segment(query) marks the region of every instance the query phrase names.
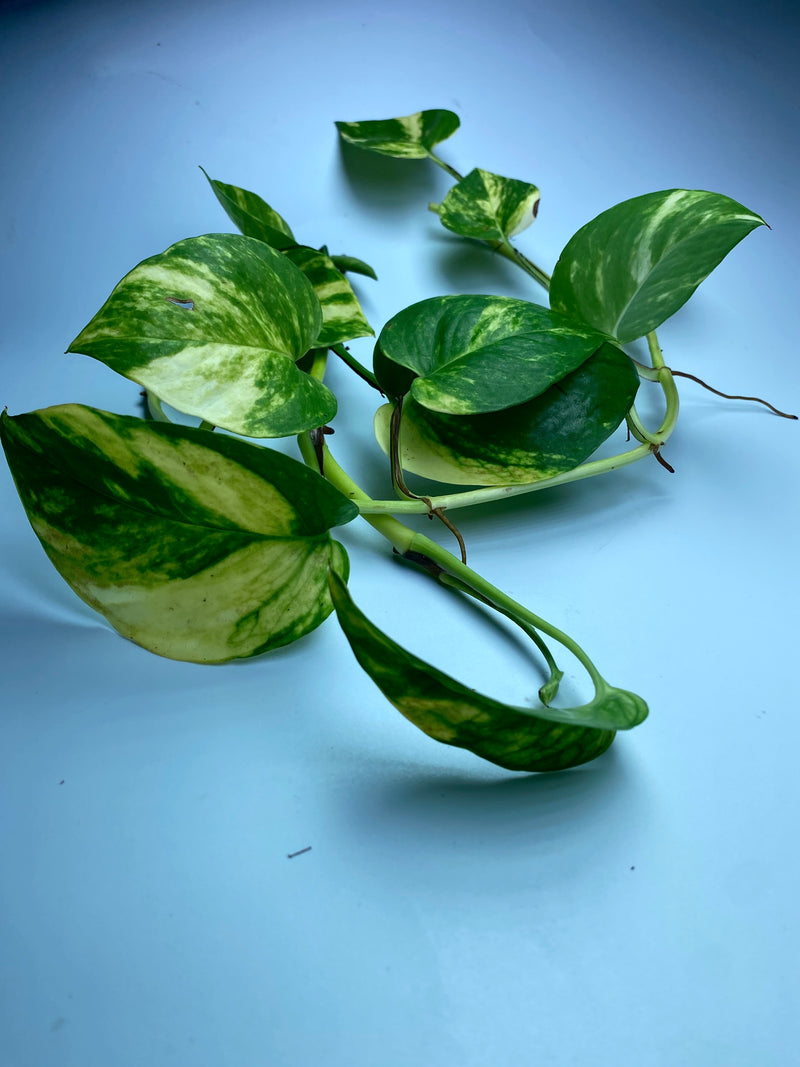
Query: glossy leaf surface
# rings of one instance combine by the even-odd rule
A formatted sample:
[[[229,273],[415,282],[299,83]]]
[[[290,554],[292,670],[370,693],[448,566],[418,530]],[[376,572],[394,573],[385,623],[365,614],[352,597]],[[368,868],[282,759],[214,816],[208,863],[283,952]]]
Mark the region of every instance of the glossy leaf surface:
[[[446,228],[462,236],[488,241],[506,240],[525,229],[534,221],[541,194],[536,186],[514,179],[510,179],[476,168],[450,189],[438,210],[440,220]]]
[[[450,110],[435,109],[418,112],[408,116],[382,120],[367,120],[355,122],[336,122],[336,127],[343,140],[364,150],[399,158],[424,158],[430,155],[435,145],[449,137],[459,128],[460,121],[457,115]]]
[[[281,437],[326,424],[336,412],[336,399],[327,388],[294,365],[316,343],[322,321],[320,305],[307,278],[286,256],[256,239],[234,234],[214,234],[185,240],[142,262],[121,280],[101,309],[70,346],[69,351],[87,354],[142,385],[174,408],[248,437]]]
[[[543,707],[533,710],[507,705],[475,692],[403,648],[370,622],[353,602],[344,583],[334,575],[330,579],[331,593],[339,621],[359,663],[393,705],[416,726],[437,741],[464,748],[504,768],[520,771],[555,771],[582,764],[602,754],[612,743],[616,730],[633,728],[647,717],[647,706],[637,695],[608,686],[592,703],[576,708]]]
[[[538,305],[511,298],[491,296],[456,295],[431,298],[413,305],[393,317],[378,335],[373,366],[382,389],[390,398],[410,394],[423,407],[449,414],[469,414],[498,411],[535,397],[579,366],[603,343],[604,337],[594,329]]]
[[[0,435],[21,498],[32,525],[55,567],[80,597],[109,620],[120,633],[153,652],[170,658],[209,663],[250,656],[293,641],[318,626],[331,611],[327,580],[328,568],[346,579],[348,564],[344,549],[329,537],[329,527],[350,521],[358,512],[353,504],[310,469],[280,453],[218,433],[111,414],[78,405],[65,405],[15,417],[1,416]]]
[[[258,195],[242,188],[213,179],[203,170],[215,195],[231,220],[244,235],[260,240],[275,248],[281,250],[294,246],[297,242],[287,222]]]
[[[344,275],[335,265],[331,257],[322,252],[306,247],[295,247],[284,254],[301,270],[311,284],[320,303],[322,315],[322,323],[317,341],[320,347],[356,338],[375,334],[364,315],[354,291]]]
[[[445,415],[425,409],[409,398],[404,402],[400,433],[400,454],[403,468],[412,473],[441,482],[469,485],[522,484],[570,471],[586,460],[621,423],[633,403],[640,382],[632,362],[618,347],[606,343],[576,370],[534,399],[499,412],[464,416]],[[383,450],[389,452],[391,405],[385,405],[376,413],[375,434]]]
[[[597,216],[570,239],[555,266],[550,291],[551,308],[579,317],[622,342],[633,341],[659,326],[688,300],[699,284],[747,234],[765,221],[729,197],[705,191],[675,189],[643,195],[623,202]]]

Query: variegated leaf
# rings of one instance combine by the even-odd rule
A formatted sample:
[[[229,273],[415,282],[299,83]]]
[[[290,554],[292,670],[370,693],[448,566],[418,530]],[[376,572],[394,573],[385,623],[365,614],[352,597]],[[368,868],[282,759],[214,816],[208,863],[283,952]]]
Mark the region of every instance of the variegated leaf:
[[[307,278],[285,255],[256,239],[235,234],[213,234],[181,241],[138,265],[116,286],[105,304],[69,347],[69,351],[88,354],[148,389],[170,406],[247,437],[282,437],[326,424],[336,412],[336,398],[322,383],[302,372],[294,363],[316,343],[322,321],[319,303]]]
[[[577,316],[622,342],[632,341],[655,329],[687,301],[700,283],[749,232],[765,223],[763,219],[728,197],[707,191],[675,189],[640,196],[623,202],[599,215],[576,233],[566,245],[553,272],[549,301],[554,309]]]
[[[400,397],[410,390],[411,396],[423,407],[449,414],[472,414],[502,410],[535,397],[582,364],[604,342],[604,336],[586,324],[524,301],[496,296],[454,295],[426,299],[405,309],[391,319],[378,336],[374,358],[375,373],[383,391],[390,397]]]
[[[448,229],[462,236],[488,241],[506,240],[528,227],[537,215],[540,196],[538,188],[526,182],[507,178],[476,168],[450,189],[438,209],[440,221]]]
[[[281,250],[295,246],[297,242],[287,222],[258,195],[245,189],[210,178],[203,168],[201,168],[217,198],[229,217],[244,235],[258,239],[277,249]]]
[[[532,709],[511,706],[475,692],[405,649],[372,624],[354,604],[344,583],[333,574],[329,581],[337,617],[359,663],[393,705],[416,726],[435,740],[466,749],[504,768],[517,771],[555,771],[585,763],[602,754],[612,743],[616,730],[633,728],[647,717],[647,706],[641,698],[630,692],[605,685],[590,704],[572,708],[539,707]]]
[[[574,469],[588,458],[621,423],[633,403],[640,380],[630,358],[617,347],[606,343],[578,368],[536,398],[500,412],[463,416],[441,414],[422,407],[409,398],[404,401],[400,432],[400,457],[404,470],[440,482],[469,485],[505,485],[529,483]],[[392,405],[383,405],[375,415],[375,432],[379,443],[388,455]]]
[[[336,122],[336,127],[343,140],[362,149],[389,156],[403,158],[424,158],[430,156],[435,145],[449,137],[459,128],[460,120],[453,111],[439,109],[420,111],[408,116],[383,120],[367,120],[355,122]]]
[[[322,347],[364,336],[373,336],[374,332],[365,317],[352,287],[342,272],[336,268],[331,257],[320,251],[307,247],[297,247],[286,251],[285,255],[301,270],[313,287],[320,304],[322,313],[322,325],[316,343]]]
[[[329,527],[350,521],[358,512],[354,505],[312,470],[280,453],[223,434],[114,415],[78,405],[67,405],[0,420],[0,435],[21,499],[34,529],[54,565],[79,596],[108,619],[120,633],[157,654],[176,659],[208,663],[249,656],[289,643],[318,626],[332,610],[326,581],[329,567],[346,579],[348,564],[344,549],[328,535]]]

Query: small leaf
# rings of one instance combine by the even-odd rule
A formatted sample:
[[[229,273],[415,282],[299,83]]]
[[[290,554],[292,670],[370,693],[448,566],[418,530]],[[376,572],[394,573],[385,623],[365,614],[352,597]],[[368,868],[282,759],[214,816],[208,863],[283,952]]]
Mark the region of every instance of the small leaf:
[[[424,158],[430,155],[435,145],[450,137],[459,127],[461,121],[453,111],[437,109],[419,112],[408,116],[383,120],[368,120],[356,122],[336,122],[336,126],[343,140],[362,149],[380,154],[401,158]]]
[[[636,695],[604,684],[593,701],[577,708],[525,708],[506,705],[469,688],[410,653],[373,625],[354,604],[343,581],[331,574],[330,587],[337,617],[359,663],[388,699],[412,723],[435,740],[466,749],[506,769],[521,771],[556,771],[581,764],[600,756],[611,744],[617,729],[630,729],[644,720],[648,706]]]
[[[493,413],[459,416],[436,413],[407,398],[404,403],[400,431],[400,457],[404,470],[439,482],[469,485],[501,485],[522,484],[554,476],[583,464],[620,424],[633,403],[640,382],[631,359],[617,347],[606,343],[576,370],[530,401]],[[389,452],[391,405],[385,405],[376,412],[375,434],[384,452]]]
[[[584,323],[521,300],[493,296],[455,295],[431,298],[412,305],[393,317],[380,333],[375,350],[374,369],[382,389],[389,397],[400,397],[410,390],[411,396],[423,407],[449,414],[469,414],[498,411],[533,398],[579,366],[605,341],[604,336]]]
[[[374,269],[368,264],[359,258],[346,255],[331,255],[331,259],[334,265],[339,271],[359,274],[377,281],[377,275]]]
[[[298,246],[284,253],[303,273],[310,282],[319,301],[322,313],[322,325],[316,344],[322,347],[364,336],[374,335],[374,331],[366,320],[355,293],[343,273],[337,269],[331,257],[320,251],[311,248]]]
[[[674,189],[640,196],[623,202],[597,216],[570,239],[556,264],[549,293],[553,309],[577,316],[623,343],[635,340],[658,327],[687,301],[700,283],[747,234],[765,221],[728,197],[716,193],[694,190]]]
[[[330,422],[336,411],[336,398],[322,383],[304,373],[294,365],[316,342],[322,319],[319,302],[307,278],[286,256],[260,241],[235,234],[212,234],[179,242],[160,254],[143,261],[121,280],[99,312],[68,348],[91,356],[155,393],[163,402],[215,425],[248,437],[280,437],[298,433]]]
[[[29,520],[53,564],[77,594],[129,639],[164,657],[206,663],[246,657],[289,643],[318,626],[332,610],[326,581],[329,568],[346,579],[348,564],[344,548],[328,536],[329,527],[350,521],[358,512],[354,505],[312,470],[278,452],[220,434],[111,414],[78,405],[65,405],[0,420],[0,437]]]
[[[446,228],[462,236],[488,241],[506,241],[529,226],[537,215],[540,193],[536,186],[514,179],[507,178],[476,168],[450,189],[438,210],[440,220]]]
[[[287,222],[258,195],[233,185],[228,184],[210,178],[201,166],[202,170],[217,198],[229,217],[244,235],[260,240],[277,249],[281,250],[295,246],[297,242]]]

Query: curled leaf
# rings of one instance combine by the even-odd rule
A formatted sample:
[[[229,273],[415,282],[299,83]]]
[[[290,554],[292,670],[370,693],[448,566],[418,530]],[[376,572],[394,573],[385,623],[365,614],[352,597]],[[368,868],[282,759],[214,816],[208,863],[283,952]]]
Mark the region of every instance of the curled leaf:
[[[376,341],[374,369],[382,390],[392,398],[408,393],[422,406],[442,413],[460,415],[499,411],[537,396],[583,363],[602,344],[606,337],[588,325],[534,304],[513,298],[479,295],[452,295],[426,299],[399,312],[384,327]]]
[[[382,120],[368,120],[353,122],[336,121],[336,126],[341,138],[348,143],[365,150],[384,155],[401,158],[425,158],[430,156],[435,145],[448,138],[459,128],[460,120],[454,112],[441,109],[420,111],[408,116]]]
[[[304,246],[299,246],[285,252],[286,256],[301,270],[311,284],[320,303],[322,315],[322,323],[316,344],[322,347],[364,336],[372,336],[374,332],[366,319],[356,296],[349,282],[330,256],[320,251]]]
[[[423,407],[410,398],[404,401],[400,431],[400,459],[404,470],[441,482],[470,485],[500,485],[523,484],[572,470],[589,458],[621,423],[634,401],[640,380],[630,358],[613,344],[605,343],[582,365],[535,398],[499,412],[462,416],[442,414]],[[389,455],[391,405],[383,405],[375,415],[375,434],[380,445]]]
[[[602,754],[611,744],[618,729],[630,729],[647,718],[647,705],[633,693],[603,684],[589,704],[574,708],[541,707],[532,710],[507,705],[475,692],[409,652],[372,624],[353,602],[343,580],[332,574],[328,580],[338,619],[360,665],[390,701],[412,723],[435,740],[466,749],[502,767],[517,771],[556,771],[582,764]]]
[[[355,517],[358,508],[315,472],[281,453],[209,431],[115,415],[78,405],[65,405],[0,420],[0,436],[21,499],[33,527],[51,561],[73,590],[125,637],[164,657],[210,664],[253,655],[292,642],[318,626],[332,610],[327,581],[328,570],[346,579],[349,564],[343,547],[331,539],[328,530]]]
[[[336,397],[320,382],[301,371],[295,364],[316,342],[323,321],[319,302],[308,279],[287,257],[259,240],[235,234],[213,234],[177,242],[164,252],[143,261],[119,282],[102,308],[69,346],[69,351],[87,354],[156,394],[163,402],[215,425],[248,437],[280,437],[298,433],[330,422],[336,411]]]
[[[488,241],[506,241],[532,224],[537,212],[540,196],[538,187],[525,182],[504,177],[476,168],[449,190],[438,210],[440,220],[446,228],[462,236]]]
[[[549,303],[556,310],[577,316],[623,343],[635,340],[658,327],[687,301],[701,282],[748,233],[765,223],[763,219],[728,197],[716,193],[696,190],[673,189],[632,198],[606,210],[579,230],[567,243],[553,271]]]
[[[340,271],[344,273],[355,273],[377,280],[377,275],[374,269],[368,264],[362,260],[356,257],[345,255],[331,255],[330,257],[335,267]]]

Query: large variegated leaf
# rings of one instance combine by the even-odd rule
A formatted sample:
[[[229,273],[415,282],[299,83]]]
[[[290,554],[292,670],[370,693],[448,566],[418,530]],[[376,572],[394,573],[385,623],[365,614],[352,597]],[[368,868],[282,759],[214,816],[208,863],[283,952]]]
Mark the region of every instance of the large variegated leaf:
[[[175,408],[247,437],[289,436],[328,422],[336,412],[336,398],[322,383],[302,372],[295,364],[316,342],[321,326],[321,309],[310,282],[286,256],[256,239],[234,234],[213,234],[182,241],[137,265],[115,288],[105,304],[69,347],[69,351],[88,354],[141,385]]]
[[[300,269],[310,282],[320,303],[322,314],[322,325],[317,340],[318,346],[327,346],[359,337],[375,335],[366,319],[357,298],[350,284],[342,272],[337,268],[329,255],[309,247],[296,247],[286,252],[287,257]]]
[[[73,404],[0,420],[0,435],[23,505],[51,561],[77,594],[105,617],[122,634],[153,652],[170,658],[208,663],[250,656],[293,641],[320,624],[332,609],[326,581],[329,568],[346,579],[348,563],[343,547],[329,537],[328,528],[349,521],[358,513],[354,505],[312,470],[278,452],[211,431],[147,422]]]
[[[292,247],[298,243],[286,221],[258,195],[242,188],[213,179],[201,168],[217,198],[229,217],[244,235],[258,239],[280,250]]]
[[[439,109],[420,111],[408,116],[383,120],[367,120],[355,122],[336,122],[336,127],[343,140],[362,149],[389,156],[404,158],[424,158],[430,156],[434,146],[449,137],[459,128],[460,120],[453,111]]]
[[[506,240],[528,227],[533,221],[537,213],[540,196],[538,187],[522,181],[507,178],[476,168],[450,189],[438,209],[440,221],[448,229],[460,235],[485,241]]]
[[[606,343],[577,369],[534,399],[499,412],[462,416],[445,415],[420,406],[410,398],[404,402],[400,431],[400,455],[403,468],[412,473],[441,482],[470,485],[499,485],[522,484],[554,476],[573,469],[586,460],[621,423],[633,403],[640,382],[632,361],[617,347]],[[386,404],[375,413],[375,432],[380,446],[389,453],[392,405]]]
[[[616,730],[633,728],[647,717],[647,705],[633,693],[608,686],[601,687],[592,703],[574,708],[541,707],[534,709],[510,706],[476,692],[412,654],[373,625],[354,604],[342,580],[333,575],[329,581],[338,619],[359,663],[393,705],[416,726],[437,741],[464,748],[504,768],[520,771],[555,771],[582,764],[602,754],[612,743]]]
[[[381,332],[375,348],[374,369],[381,387],[390,397],[399,397],[409,391],[417,402],[427,408],[449,414],[469,414],[497,411],[533,398],[582,364],[604,341],[603,335],[584,323],[565,317],[538,305],[511,298],[491,296],[455,295],[426,299],[394,315]]]
[[[549,299],[553,308],[580,317],[623,343],[634,340],[659,326],[688,300],[699,284],[748,233],[765,223],[763,219],[728,197],[707,191],[674,189],[632,198],[602,213],[577,232],[565,246],[553,273]]]

